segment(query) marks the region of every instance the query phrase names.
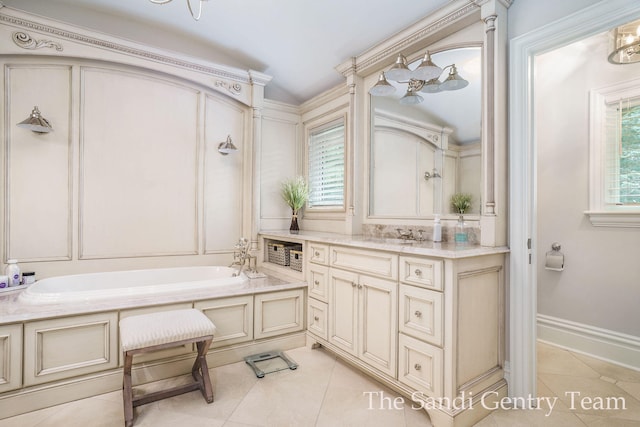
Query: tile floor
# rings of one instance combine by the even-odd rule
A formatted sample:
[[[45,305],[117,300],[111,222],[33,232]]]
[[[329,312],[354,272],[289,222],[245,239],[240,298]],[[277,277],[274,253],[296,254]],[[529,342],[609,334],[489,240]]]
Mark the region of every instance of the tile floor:
[[[257,379],[251,370],[242,362],[211,369],[211,376],[214,386],[215,402],[207,406],[198,391],[149,404],[137,408],[135,426],[173,427],[187,425],[191,427],[302,426],[381,426],[390,427],[431,426],[428,416],[422,411],[412,409],[412,403],[408,398],[401,409],[379,409],[380,391],[384,398],[396,398],[396,394],[350,367],[326,351],[297,348],[286,353],[300,365],[296,371],[287,370],[266,375],[263,379]],[[538,390],[540,397],[559,397],[551,411],[549,405],[543,402],[539,409],[525,410],[499,409],[478,423],[478,427],[547,426],[640,427],[640,372],[619,367],[548,345],[540,343],[538,347]],[[37,411],[0,421],[0,427],[36,427],[57,426],[74,427],[123,426],[121,392],[118,391]],[[621,406],[621,400],[610,398],[624,398],[626,409],[614,409],[614,402]],[[597,409],[599,398],[605,407],[608,401],[610,409]]]

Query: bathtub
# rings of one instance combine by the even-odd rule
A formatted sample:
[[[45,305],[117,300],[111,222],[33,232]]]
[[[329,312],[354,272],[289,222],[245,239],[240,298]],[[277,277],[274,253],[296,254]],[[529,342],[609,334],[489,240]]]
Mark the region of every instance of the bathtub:
[[[70,302],[95,302],[109,299],[178,294],[188,291],[205,291],[209,289],[223,287],[236,287],[244,285],[249,279],[243,274],[234,278],[233,274],[238,270],[227,267],[218,267],[200,266],[107,272],[52,277],[37,281],[21,292],[18,298],[20,302],[31,304],[60,304]]]

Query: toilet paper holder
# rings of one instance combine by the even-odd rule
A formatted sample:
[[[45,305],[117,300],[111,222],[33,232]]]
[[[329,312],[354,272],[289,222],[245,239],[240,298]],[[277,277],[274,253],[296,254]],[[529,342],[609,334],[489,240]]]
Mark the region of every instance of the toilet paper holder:
[[[552,250],[547,252],[545,258],[545,269],[553,271],[563,271],[564,267],[564,255],[561,251],[560,253],[561,245],[555,241],[551,246]]]

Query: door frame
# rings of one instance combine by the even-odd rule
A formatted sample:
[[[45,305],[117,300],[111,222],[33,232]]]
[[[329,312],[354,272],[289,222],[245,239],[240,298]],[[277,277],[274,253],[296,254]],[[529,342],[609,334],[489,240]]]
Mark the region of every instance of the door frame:
[[[534,86],[534,70],[535,56],[607,30],[640,17],[640,3],[636,0],[603,0],[566,17],[543,26],[510,41],[509,128],[510,240],[509,355],[509,394],[513,397],[536,396],[536,363],[537,267],[538,261],[536,256],[537,208],[536,180],[537,176],[536,137]]]

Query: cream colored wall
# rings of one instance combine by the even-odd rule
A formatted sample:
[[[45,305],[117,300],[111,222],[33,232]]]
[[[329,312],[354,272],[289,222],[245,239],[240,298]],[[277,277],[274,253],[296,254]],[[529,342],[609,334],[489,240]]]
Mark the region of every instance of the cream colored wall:
[[[543,265],[537,265],[538,283],[538,313],[613,331],[640,337],[640,312],[636,309],[640,299],[638,251],[640,228],[594,228],[583,212],[589,209],[589,107],[588,90],[638,77],[640,64],[612,65],[607,62],[606,35],[602,35],[599,42],[580,42],[539,56],[536,61],[535,78],[537,166],[538,229],[537,238],[537,256],[541,261],[553,242],[559,242],[565,255],[565,269],[561,272],[545,270]]]
[[[2,260],[17,258],[25,271],[35,271],[38,278],[79,272],[201,264],[229,264],[232,246],[245,231],[243,203],[244,165],[248,154],[247,135],[251,120],[249,108],[220,94],[183,80],[150,71],[107,63],[25,56],[3,58],[3,77],[7,84],[2,97],[4,110],[2,207]],[[26,117],[34,105],[38,105],[42,113],[52,124],[54,132],[39,135],[14,125]],[[216,146],[230,134],[239,151],[227,156],[218,154]]]
[[[301,127],[300,116],[297,108],[292,106],[271,101],[266,101],[262,116],[261,144],[258,148],[259,168],[259,230],[275,230],[288,229],[291,221],[291,211],[280,195],[280,185],[286,180],[303,174],[302,165],[302,155],[303,147],[301,139]]]

